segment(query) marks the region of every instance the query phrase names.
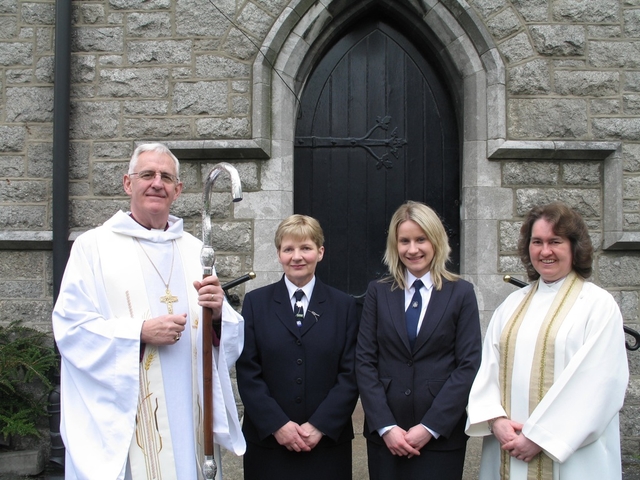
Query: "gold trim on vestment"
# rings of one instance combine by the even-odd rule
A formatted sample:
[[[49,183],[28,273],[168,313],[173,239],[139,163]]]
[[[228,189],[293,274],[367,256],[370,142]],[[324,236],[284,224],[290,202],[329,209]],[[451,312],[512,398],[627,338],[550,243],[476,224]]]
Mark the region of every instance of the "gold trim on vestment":
[[[576,301],[583,287],[584,280],[572,271],[567,277],[555,297],[547,313],[539,331],[531,371],[529,390],[529,414],[533,412],[553,384],[554,380],[555,341],[558,332],[564,320]],[[502,401],[507,416],[511,419],[511,396],[513,369],[517,336],[532,299],[536,292],[539,284],[539,279],[529,291],[503,329],[500,340],[500,378]],[[553,480],[553,461],[543,451],[535,457],[528,465],[528,480]],[[511,458],[507,451],[501,450],[501,458],[500,475],[502,480],[508,480],[510,475],[510,466]]]

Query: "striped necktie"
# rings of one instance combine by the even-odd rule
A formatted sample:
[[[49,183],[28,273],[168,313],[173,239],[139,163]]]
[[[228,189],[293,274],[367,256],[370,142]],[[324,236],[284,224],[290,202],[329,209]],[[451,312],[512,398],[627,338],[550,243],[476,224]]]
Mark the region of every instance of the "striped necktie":
[[[297,326],[301,328],[304,317],[304,313],[303,306],[301,300],[305,293],[299,288],[294,294],[295,300],[296,300],[294,308],[294,312]]]

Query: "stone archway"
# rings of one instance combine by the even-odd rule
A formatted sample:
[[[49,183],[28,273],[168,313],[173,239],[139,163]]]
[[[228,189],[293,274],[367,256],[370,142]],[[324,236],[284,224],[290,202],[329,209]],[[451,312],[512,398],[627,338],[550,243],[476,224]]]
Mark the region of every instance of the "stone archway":
[[[260,277],[248,287],[253,288],[280,279],[281,272],[274,255],[272,237],[279,220],[293,212],[293,147],[298,95],[322,48],[333,40],[332,33],[338,30],[342,22],[360,14],[374,3],[381,4],[424,32],[433,40],[443,68],[453,83],[457,99],[458,121],[462,135],[461,273],[476,285],[481,310],[486,318],[502,297],[500,290],[502,283],[497,267],[498,220],[510,216],[511,193],[500,188],[500,165],[487,160],[488,153],[498,148],[505,140],[506,132],[505,99],[505,70],[500,56],[483,26],[467,4],[461,1],[437,2],[429,7],[408,2],[368,0],[354,4],[341,0],[328,0],[322,3],[305,0],[291,2],[276,21],[261,47],[268,60],[259,54],[253,66],[253,140],[271,155],[262,167],[261,189],[239,208],[239,213],[254,218],[254,269]],[[273,67],[280,75],[273,74]]]

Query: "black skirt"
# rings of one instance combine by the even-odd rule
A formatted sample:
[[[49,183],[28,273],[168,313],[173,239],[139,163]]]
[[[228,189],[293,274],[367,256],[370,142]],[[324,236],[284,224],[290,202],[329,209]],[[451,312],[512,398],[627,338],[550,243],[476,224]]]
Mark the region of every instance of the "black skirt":
[[[352,480],[352,441],[347,441],[336,444],[316,447],[309,452],[292,452],[281,446],[274,448],[267,448],[248,442],[246,452],[243,458],[244,474],[244,480]]]

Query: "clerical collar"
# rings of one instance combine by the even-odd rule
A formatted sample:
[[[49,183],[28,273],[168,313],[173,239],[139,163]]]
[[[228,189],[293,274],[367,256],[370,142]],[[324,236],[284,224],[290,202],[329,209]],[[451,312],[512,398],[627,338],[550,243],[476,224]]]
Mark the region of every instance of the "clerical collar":
[[[543,283],[548,286],[552,286],[559,283],[563,282],[566,277],[567,276],[562,277],[562,278],[549,282],[544,281],[541,277],[542,283]]]
[[[165,229],[156,229],[149,227],[146,226],[141,223],[135,218],[131,212],[129,212],[129,216],[137,223],[146,229],[150,231],[167,231],[169,227],[169,223],[167,222],[164,228]]]

